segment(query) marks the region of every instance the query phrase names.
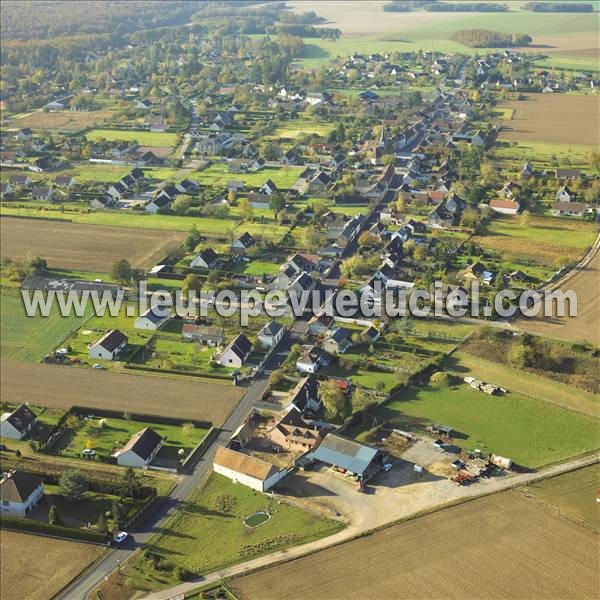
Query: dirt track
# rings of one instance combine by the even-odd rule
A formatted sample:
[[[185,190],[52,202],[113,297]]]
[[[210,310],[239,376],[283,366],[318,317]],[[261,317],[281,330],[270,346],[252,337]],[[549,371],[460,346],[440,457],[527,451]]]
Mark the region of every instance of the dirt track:
[[[555,314],[550,317],[522,318],[514,322],[520,329],[554,337],[600,345],[600,302],[599,298],[600,282],[600,250],[597,248],[592,258],[585,266],[558,288],[563,291],[572,290],[576,293],[578,310],[577,317],[559,317]]]
[[[186,233],[180,232],[86,225],[39,219],[27,219],[4,217],[0,218],[1,237],[1,255],[16,259],[31,256],[40,256],[46,259],[51,268],[77,269],[104,273],[109,271],[112,264],[116,259],[125,258],[134,266],[147,268],[153,265],[165,255],[166,248],[180,244],[185,237]]]
[[[13,402],[29,402],[36,405],[65,408],[75,405],[98,409],[121,410],[134,413],[151,414],[211,422],[217,426],[221,425],[231,410],[244,393],[245,389],[204,381],[182,380],[173,378],[113,373],[77,367],[22,363],[4,360],[1,365],[0,387],[2,399]]]

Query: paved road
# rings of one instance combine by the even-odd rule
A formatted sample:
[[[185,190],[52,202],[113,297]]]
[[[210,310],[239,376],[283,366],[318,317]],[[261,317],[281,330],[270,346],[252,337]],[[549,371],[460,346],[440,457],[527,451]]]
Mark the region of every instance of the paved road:
[[[348,541],[362,535],[372,530],[370,526],[363,527],[350,524],[347,528],[333,535],[306,544],[253,559],[209,574],[202,578],[188,582],[145,596],[145,600],[169,600],[180,594],[194,589],[201,585],[216,583],[220,580],[274,564],[281,561],[285,561],[318,551],[339,543]],[[534,473],[517,474],[506,477],[495,478],[484,480],[479,484],[462,488],[464,492],[464,498],[472,498],[492,494],[506,490],[580,468],[598,462],[600,457],[596,453],[556,465],[550,466]],[[415,509],[407,505],[404,517],[408,517]]]
[[[217,446],[227,444],[233,432],[240,426],[255,404],[260,401],[268,382],[268,376],[284,361],[293,345],[299,342],[307,324],[300,320],[295,322],[268,361],[262,377],[255,380],[249,385],[246,393],[224,423],[214,441],[194,467],[190,473],[182,475],[181,479],[169,497],[140,527],[127,541],[118,548],[114,549],[100,562],[65,589],[56,597],[61,600],[84,600],[89,592],[99,583],[128,559],[132,553],[148,542],[155,529],[173,515],[180,500],[187,498],[211,469]]]

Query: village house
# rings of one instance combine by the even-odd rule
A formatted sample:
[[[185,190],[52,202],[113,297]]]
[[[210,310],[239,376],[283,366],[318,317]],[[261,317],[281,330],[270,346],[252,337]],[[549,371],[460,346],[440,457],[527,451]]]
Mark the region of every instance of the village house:
[[[253,236],[250,233],[246,232],[242,234],[242,235],[235,239],[230,248],[232,253],[239,254],[243,254],[257,243]]]
[[[120,331],[115,329],[107,333],[97,341],[88,346],[88,354],[90,359],[113,360],[117,359],[126,347],[128,342],[128,337]]]
[[[13,188],[10,183],[4,183],[0,185],[0,198],[3,199],[8,199],[12,197],[14,189]]]
[[[320,410],[322,403],[319,397],[319,382],[311,373],[309,375],[299,380],[297,384],[290,393],[286,403],[286,409],[292,405],[296,407],[301,414],[313,414]]]
[[[479,280],[484,285],[491,285],[495,278],[495,273],[488,271],[484,264],[480,262],[477,262],[467,266],[464,270],[458,271],[457,278],[464,281],[468,281]]]
[[[253,346],[246,336],[240,333],[236,338],[233,339],[220,355],[218,360],[221,365],[229,367],[235,367],[239,368],[243,366],[253,350]]]
[[[552,204],[551,208],[551,212],[553,216],[576,216],[580,217],[584,215],[587,211],[587,207],[584,203],[576,202],[557,202]]]
[[[493,212],[501,214],[512,215],[516,215],[520,208],[520,203],[516,200],[510,200],[499,198],[490,201],[489,205]]]
[[[36,415],[26,404],[22,404],[12,412],[3,413],[0,422],[0,437],[19,440],[24,438],[34,427],[37,419]]]
[[[168,209],[171,205],[173,200],[166,194],[161,194],[146,204],[145,209],[146,213],[155,214],[160,210]]]
[[[161,448],[164,441],[162,437],[151,428],[146,428],[134,434],[126,444],[112,455],[116,460],[118,465],[129,467],[145,467],[149,465]]]
[[[158,330],[170,319],[172,312],[170,308],[166,306],[162,306],[157,304],[147,310],[135,320],[134,325],[135,329],[154,330]]]
[[[313,315],[309,321],[308,326],[308,331],[310,335],[315,336],[321,336],[327,333],[331,327],[334,321],[333,317],[328,315]]]
[[[222,327],[210,325],[191,323],[187,322],[182,325],[182,339],[189,341],[193,341],[208,345],[209,346],[220,346],[224,340],[224,331]]]
[[[299,372],[313,374],[317,372],[320,368],[324,368],[328,366],[332,363],[332,358],[330,354],[323,349],[317,346],[312,346],[301,356],[296,360],[296,368]]]
[[[63,176],[57,176],[54,182],[57,187],[66,188],[70,189],[76,185],[76,179],[71,176],[65,175]]]
[[[270,179],[269,179],[259,188],[258,192],[270,196],[274,194],[278,191],[278,189],[274,182]]]
[[[272,443],[291,452],[306,452],[315,449],[322,440],[322,433],[317,429],[308,425],[302,418],[300,411],[292,404],[279,419],[272,424],[268,430],[267,434]]]
[[[556,202],[564,202],[562,203],[574,202],[576,199],[576,194],[572,191],[565,185],[560,188],[559,189],[556,194]]]
[[[39,201],[45,201],[50,202],[53,198],[53,191],[50,187],[46,186],[41,186],[32,188],[31,194],[32,200]]]
[[[216,451],[213,466],[214,472],[230,479],[235,483],[239,483],[260,492],[266,492],[285,476],[289,472],[285,469],[278,469],[272,464],[249,455],[219,445]]]
[[[272,320],[263,326],[259,331],[257,335],[258,342],[265,348],[273,349],[279,343],[285,334],[285,328],[277,322]]]
[[[342,354],[351,347],[352,343],[351,338],[351,332],[347,329],[343,327],[338,327],[330,332],[329,331],[323,342],[323,349],[334,354]]]
[[[581,173],[580,169],[560,168],[555,170],[555,178],[560,179],[577,180],[581,179]]]
[[[210,269],[214,268],[218,260],[218,256],[212,248],[205,248],[195,257],[193,259],[190,264],[191,267],[196,267],[206,269]]]
[[[25,517],[40,501],[44,494],[43,480],[39,477],[20,471],[11,471],[3,475],[0,481],[0,500],[2,513],[15,517]]]

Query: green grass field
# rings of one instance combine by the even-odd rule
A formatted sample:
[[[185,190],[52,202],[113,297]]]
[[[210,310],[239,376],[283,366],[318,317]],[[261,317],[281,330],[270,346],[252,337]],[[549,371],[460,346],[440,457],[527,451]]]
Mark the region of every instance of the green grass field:
[[[173,133],[157,133],[146,131],[128,131],[104,129],[93,129],[85,135],[88,140],[95,141],[99,139],[103,139],[109,141],[137,141],[140,146],[169,147],[174,146],[177,140],[177,134]]]
[[[325,136],[333,130],[335,126],[333,123],[324,123],[313,120],[309,118],[300,118],[290,121],[286,121],[284,125],[277,127],[267,138],[272,139],[283,138],[294,139],[301,134],[315,134],[322,137]]]
[[[592,146],[583,144],[571,144],[528,141],[501,140],[494,146],[492,152],[495,159],[516,167],[521,168],[525,161],[530,161],[535,168],[546,168],[550,169],[558,167],[561,160],[565,155],[569,157],[571,167],[589,171],[588,159],[590,152],[598,150]]]
[[[56,348],[74,330],[80,326],[91,313],[84,317],[71,316],[61,317],[57,306],[53,307],[49,317],[45,318],[40,316],[27,317],[22,301],[20,292],[2,287],[0,294],[0,317],[2,334],[0,338],[0,354],[3,359],[12,359],[30,362],[36,362],[42,359],[44,355]]]
[[[117,181],[131,171],[131,167],[89,163],[87,164],[79,164],[73,169],[61,171],[61,173],[70,174],[74,176],[78,183],[93,182],[113,182]],[[146,168],[143,169],[147,178],[158,180],[162,180],[177,177],[178,169],[158,167]]]
[[[596,464],[531,484],[521,489],[525,493],[557,508],[563,514],[579,519],[596,529],[600,529],[600,505],[596,500],[600,486],[600,464]]]
[[[408,388],[393,400],[379,407],[376,412],[379,423],[388,422],[394,427],[406,430],[420,430],[435,422],[447,424],[457,432],[453,440],[458,446],[471,450],[477,448],[509,457],[519,465],[535,468],[596,449],[600,446],[597,420],[559,407],[544,401],[524,396],[515,390],[503,396],[491,397],[462,383],[454,387],[439,389],[429,386]],[[369,426],[363,425],[351,429],[351,433],[361,440]]]
[[[173,567],[182,567],[198,575],[262,555],[333,534],[341,529],[341,524],[270,498],[240,484],[236,485],[221,475],[212,474],[202,490],[198,490],[189,500],[182,503],[172,519],[152,538],[147,547],[148,551],[163,558],[164,562]],[[173,583],[172,570],[158,572],[141,555],[126,572],[126,577],[140,590],[161,588]],[[271,518],[259,527],[249,528],[243,522],[244,518],[263,510],[271,514]]]
[[[458,351],[447,360],[447,368],[461,377],[469,375],[481,380],[488,381],[510,390],[519,390],[520,394],[545,401],[595,417],[600,419],[600,399],[595,395],[570,385],[565,384],[531,373],[516,369],[504,364],[484,359],[464,351]]]
[[[190,231],[194,225],[203,235],[214,236],[227,236],[236,228],[237,222],[233,219],[217,219],[201,217],[191,217],[168,215],[154,215],[120,211],[86,212],[61,212],[59,207],[45,210],[37,210],[33,208],[12,208],[3,205],[0,209],[0,214],[8,216],[25,216],[39,218],[46,218],[70,221],[76,223],[147,229],[153,229],[171,231]]]
[[[266,167],[260,171],[244,173],[230,173],[227,164],[223,163],[215,163],[203,170],[190,175],[190,179],[198,181],[202,185],[207,185],[217,187],[225,187],[227,182],[231,180],[239,180],[244,182],[246,186],[253,187],[261,187],[269,178],[280,188],[289,188],[297,179],[303,167],[296,167],[292,166],[279,168],[273,167]]]
[[[179,450],[184,449],[183,458],[204,438],[208,430],[196,427],[186,428],[176,425],[169,425],[114,418],[106,418],[104,427],[100,426],[101,418],[87,419],[87,417],[77,429],[70,429],[68,434],[63,437],[53,450],[62,455],[80,459],[82,451],[87,447],[91,447],[99,456],[108,457],[116,450],[124,446],[135,433],[147,427],[151,428],[166,439],[163,446],[158,453],[155,460],[159,462],[167,461],[170,466],[177,463]]]

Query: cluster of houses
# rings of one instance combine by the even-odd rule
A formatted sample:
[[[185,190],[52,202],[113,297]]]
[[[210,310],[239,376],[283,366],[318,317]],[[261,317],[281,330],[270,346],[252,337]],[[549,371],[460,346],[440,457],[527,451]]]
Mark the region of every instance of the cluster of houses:
[[[91,207],[98,209],[109,208],[114,206],[121,200],[128,197],[143,186],[145,182],[145,176],[142,169],[136,167],[118,181],[110,185],[106,190],[91,201]]]

